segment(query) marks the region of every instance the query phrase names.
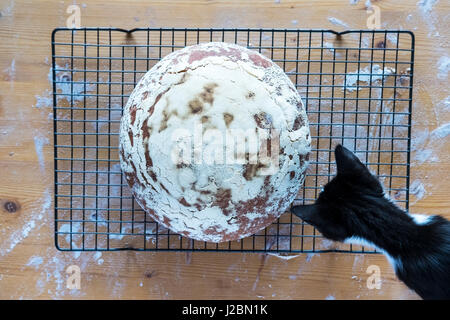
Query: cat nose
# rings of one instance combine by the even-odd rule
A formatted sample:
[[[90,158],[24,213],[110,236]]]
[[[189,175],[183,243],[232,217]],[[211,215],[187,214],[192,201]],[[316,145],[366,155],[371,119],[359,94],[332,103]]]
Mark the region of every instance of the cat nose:
[[[303,211],[301,206],[292,206],[290,210],[290,212],[303,219],[304,215],[302,213]]]
[[[317,216],[319,213],[319,207],[315,204],[310,204],[308,205],[304,205],[292,206],[291,208],[291,212],[300,218],[304,221],[309,223],[317,220]]]

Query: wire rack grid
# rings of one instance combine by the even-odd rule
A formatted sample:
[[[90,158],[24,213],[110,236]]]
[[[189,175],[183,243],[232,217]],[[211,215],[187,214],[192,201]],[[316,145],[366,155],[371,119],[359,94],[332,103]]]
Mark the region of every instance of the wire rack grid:
[[[222,29],[166,29],[160,28],[127,30],[110,28],[58,29],[52,32],[52,71],[54,114],[55,242],[58,250],[77,251],[112,250],[187,251],[229,251],[289,253],[296,252],[377,252],[370,248],[335,243],[325,239],[312,227],[289,213],[285,213],[272,225],[252,236],[238,241],[216,244],[192,240],[173,233],[148,217],[134,200],[121,173],[118,157],[118,135],[120,118],[128,97],[141,77],[164,56],[173,51],[197,43],[215,41],[236,43],[258,51],[281,66],[297,88],[304,101],[309,119],[312,139],[312,152],[304,186],[294,203],[311,203],[316,199],[321,189],[335,174],[333,149],[338,142],[353,150],[381,180],[390,196],[402,207],[408,209],[409,187],[412,89],[414,53],[414,35],[407,31],[373,30],[357,30],[338,33],[332,30]]]

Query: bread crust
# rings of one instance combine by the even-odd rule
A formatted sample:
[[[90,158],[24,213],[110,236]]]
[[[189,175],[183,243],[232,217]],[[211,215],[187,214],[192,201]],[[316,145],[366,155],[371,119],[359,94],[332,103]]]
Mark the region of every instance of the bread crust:
[[[124,109],[119,136],[119,156],[122,170],[136,200],[151,217],[173,231],[197,240],[219,242],[239,239],[255,233],[267,226],[283,213],[294,199],[303,183],[309,157],[311,140],[307,118],[302,101],[294,85],[277,65],[259,53],[234,44],[214,42],[187,47],[166,56],[144,75],[133,91]],[[212,163],[206,163],[204,158],[195,159],[195,149],[190,161],[174,161],[174,152],[180,140],[180,132],[191,132],[195,143],[195,131],[202,140],[202,148],[209,147],[217,154],[212,137],[219,132],[225,135],[241,131],[258,133],[257,152],[261,152],[264,144],[260,138],[262,132],[266,134],[269,150],[276,150],[277,155],[271,154],[270,160],[277,159],[270,172],[268,163],[252,157],[248,145],[241,155],[238,150],[237,158],[244,161]],[[248,135],[246,142],[250,145],[252,141]]]

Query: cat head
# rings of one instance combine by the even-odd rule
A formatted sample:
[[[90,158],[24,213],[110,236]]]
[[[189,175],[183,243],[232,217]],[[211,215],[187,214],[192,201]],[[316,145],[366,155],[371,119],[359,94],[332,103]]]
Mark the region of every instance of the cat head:
[[[306,222],[312,225],[327,238],[337,241],[342,241],[353,236],[364,237],[366,229],[370,228],[370,221],[377,220],[383,220],[379,209],[383,207],[393,205],[384,196],[384,190],[377,178],[371,174],[367,167],[350,151],[339,144],[335,150],[335,156],[337,168],[337,174],[325,187],[314,204],[308,205],[293,206],[290,211]],[[379,208],[377,210],[371,210],[375,208]]]

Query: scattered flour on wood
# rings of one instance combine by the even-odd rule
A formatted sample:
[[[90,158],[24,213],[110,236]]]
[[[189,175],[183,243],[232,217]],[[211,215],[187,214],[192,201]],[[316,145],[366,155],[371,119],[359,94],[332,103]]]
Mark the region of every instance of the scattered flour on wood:
[[[14,12],[15,1],[13,0],[11,1],[10,1],[9,5],[5,7],[0,11],[2,16],[7,17],[12,17]]]
[[[49,107],[52,106],[53,101],[50,90],[46,90],[43,95],[35,95],[36,100],[36,104],[31,107],[42,109],[41,108]]]
[[[413,153],[412,159],[419,165],[427,161],[434,161],[437,159],[434,151],[432,145],[432,139],[430,142],[430,134],[427,128],[423,130],[419,131],[412,130],[411,150]]]
[[[60,243],[64,247],[71,246],[70,249],[78,249],[82,247],[82,237],[80,233],[82,232],[82,222],[73,222],[71,223],[67,223],[61,224],[58,230],[59,235],[64,238],[66,242],[66,246]],[[79,257],[81,253],[80,251],[74,251],[73,253],[75,260]]]
[[[89,97],[85,95],[95,89],[95,85],[79,80],[76,81],[71,79],[71,73],[64,70],[71,69],[67,63],[65,66],[60,66],[56,64],[55,67],[55,77],[57,97],[57,101],[66,100],[66,101],[75,103],[89,99]],[[48,79],[51,84],[53,83],[53,69],[51,66],[48,75]],[[49,98],[51,104],[53,100]]]
[[[69,102],[74,101],[72,102],[82,101],[89,98],[84,96],[94,89],[94,85],[87,83],[82,83],[82,81],[73,81],[69,72],[60,70],[69,69],[69,66],[67,65],[63,67],[56,65],[55,70],[56,90],[58,94],[57,96],[57,100],[66,100]]]
[[[444,144],[442,143],[441,139],[445,139],[450,133],[450,123],[446,123],[433,130],[430,134],[427,129],[423,131],[417,133],[413,131],[413,137],[411,145],[411,150],[416,153],[413,155],[413,159],[419,165],[425,162],[435,162],[439,161],[438,153],[441,148]]]
[[[324,299],[327,300],[336,300],[336,299],[333,295],[329,295]]]
[[[101,258],[102,256],[102,252],[96,252],[94,255],[94,259],[97,260]]]
[[[413,130],[412,132],[411,147],[411,151],[417,151],[424,147],[429,137],[429,133],[428,129],[426,129],[421,131]]]
[[[347,28],[349,27],[349,25],[341,20],[334,17],[328,17],[328,21],[333,24],[337,26],[341,26]]]
[[[301,255],[294,255],[279,253],[268,253],[268,255],[284,260],[290,260],[298,257]]]
[[[15,59],[13,59],[9,67],[3,70],[3,71],[6,75],[6,79],[5,80],[9,81],[13,81],[15,80],[16,72]]]
[[[411,203],[411,205],[424,198],[425,194],[427,193],[424,185],[420,180],[416,179],[410,184],[409,191],[410,194],[415,196],[415,201]]]
[[[314,256],[320,256],[320,254],[318,253],[308,253],[306,257],[306,262],[310,262]]]
[[[72,252],[59,252],[52,248],[48,248],[45,254],[41,257],[30,257],[28,265],[36,268],[39,267],[40,274],[36,282],[36,287],[41,294],[45,288],[48,288],[47,294],[54,299],[59,299],[69,295],[73,297],[81,297],[87,295],[83,290],[83,282],[91,280],[93,276],[83,272],[92,266],[95,262],[99,265],[103,264],[102,252],[83,252],[74,258]],[[75,265],[79,267],[82,273],[81,289],[68,289],[66,283],[69,275],[65,272],[70,265]],[[123,282],[117,281],[117,272],[113,272],[107,280],[107,285],[113,295],[120,296],[124,286]],[[29,296],[26,298],[34,298]],[[62,228],[61,231],[66,229]]]
[[[67,289],[66,283],[68,275],[66,272],[67,268],[71,265],[78,265],[82,271],[86,267],[86,263],[80,263],[79,261],[75,261],[69,253],[55,253],[53,248],[48,248],[45,261],[40,269],[43,270],[41,273],[39,278],[36,282],[36,287],[42,289],[47,286],[49,288],[47,292],[53,299],[59,299],[68,294],[72,296],[82,296],[83,294],[81,290],[71,289]]]
[[[324,45],[325,48],[326,46],[327,50],[328,50],[332,53],[334,53],[335,49],[332,43],[328,42],[325,42]]]
[[[442,125],[434,130],[432,131],[431,136],[437,138],[441,139],[447,137],[450,133],[450,123],[445,123],[447,124]]]
[[[26,266],[30,266],[36,269],[36,271],[43,262],[43,258],[40,256],[32,256],[29,260]]]
[[[421,24],[425,24],[428,28],[428,32],[427,36],[430,37],[441,39],[440,33],[438,29],[441,25],[446,25],[442,23],[441,24],[439,16],[436,14],[436,10],[434,10],[434,6],[438,3],[438,0],[422,0],[417,2],[417,6],[422,20]],[[416,26],[413,30],[417,30]]]
[[[431,149],[424,149],[416,152],[415,156],[413,158],[419,165],[424,163],[425,162],[435,162],[439,161],[439,159],[436,154],[435,150]]]
[[[41,171],[45,172],[45,160],[44,156],[43,151],[44,146],[49,144],[49,141],[47,137],[36,135],[34,138],[35,149],[38,159],[39,164]]]
[[[354,272],[359,271],[364,260],[364,255],[360,254],[356,255],[355,254],[354,259],[353,268],[352,269]]]
[[[450,96],[447,96],[446,99],[443,100],[444,105],[446,109],[450,108]]]
[[[330,250],[336,248],[336,243],[333,241],[324,238],[323,240],[322,238],[319,244],[320,249],[325,250]]]
[[[438,70],[438,74],[437,77],[442,80],[447,79],[449,71],[450,71],[450,57],[446,56],[442,56],[438,61],[437,66]]]
[[[52,91],[48,89],[43,92],[45,93],[39,95],[35,95],[36,103],[32,107],[32,108],[36,108],[41,110],[41,114],[44,112],[48,113],[47,116],[48,121],[53,119],[53,112],[49,110],[53,105],[53,100]],[[51,85],[52,83],[52,71],[51,73],[52,68],[50,68],[50,71],[48,75],[48,79],[50,83]],[[45,63],[48,64],[48,58],[46,57]]]
[[[38,203],[39,209],[31,211],[30,216],[31,217],[28,221],[24,221],[23,225],[21,229],[15,230],[8,236],[6,241],[0,243],[0,256],[4,256],[12,251],[16,246],[18,244],[28,237],[31,231],[37,227],[39,228],[43,225],[41,221],[50,208],[52,201],[50,190],[46,189],[44,193],[43,199]]]
[[[396,45],[398,41],[398,37],[397,34],[393,33],[388,33],[386,36],[387,40],[391,42],[394,45]]]
[[[360,90],[363,88],[358,87],[357,84],[363,82],[367,84],[373,83],[377,81],[384,80],[388,76],[395,73],[395,69],[390,67],[385,67],[383,70],[378,64],[374,64],[370,70],[370,65],[364,68],[353,72],[347,73],[345,76],[344,89],[348,91],[348,92],[352,92],[356,90]]]
[[[442,106],[441,109],[443,111],[446,113],[448,113],[449,110],[450,112],[450,96],[448,96],[443,100],[441,101],[440,105]]]
[[[431,12],[433,8],[434,5],[438,3],[438,0],[421,0],[417,2],[417,5],[423,14],[427,14]]]

